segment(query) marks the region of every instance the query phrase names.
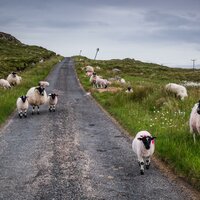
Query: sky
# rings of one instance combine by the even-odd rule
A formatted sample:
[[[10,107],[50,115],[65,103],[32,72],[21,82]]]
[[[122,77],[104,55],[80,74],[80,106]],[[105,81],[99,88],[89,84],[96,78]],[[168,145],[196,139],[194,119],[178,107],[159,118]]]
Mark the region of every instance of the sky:
[[[101,60],[131,58],[138,60],[166,65],[170,67],[193,67],[192,59],[195,59],[195,67],[200,69],[200,0],[0,0],[0,31],[11,34],[25,44],[41,46],[67,57],[80,54],[89,58],[94,59],[97,47],[99,50],[97,58]]]

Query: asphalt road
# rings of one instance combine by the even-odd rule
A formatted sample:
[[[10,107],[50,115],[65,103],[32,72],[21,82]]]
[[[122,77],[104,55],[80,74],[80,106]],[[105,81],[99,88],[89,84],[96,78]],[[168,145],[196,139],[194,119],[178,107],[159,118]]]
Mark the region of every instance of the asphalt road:
[[[54,200],[91,199],[98,200],[102,199],[109,200],[123,200],[127,199],[148,200],[170,200],[168,199],[176,200],[191,199],[191,197],[181,188],[164,176],[153,164],[149,170],[145,171],[145,175],[141,176],[139,172],[139,167],[134,154],[131,148],[131,141],[123,132],[98,106],[80,87],[75,75],[74,64],[71,58],[65,58],[62,62],[58,63],[50,74],[47,79],[51,83],[47,90],[48,94],[53,91],[59,93],[59,100],[56,112],[49,112],[47,106],[42,106],[40,115],[31,115],[31,110],[29,110],[27,118],[19,119],[16,113],[0,131],[0,200]]]

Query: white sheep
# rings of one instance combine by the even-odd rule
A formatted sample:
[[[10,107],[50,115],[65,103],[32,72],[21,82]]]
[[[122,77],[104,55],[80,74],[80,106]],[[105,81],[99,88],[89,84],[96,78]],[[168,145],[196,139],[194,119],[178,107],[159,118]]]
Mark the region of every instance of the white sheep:
[[[8,89],[12,87],[11,86],[10,84],[7,80],[3,79],[0,79],[0,87],[1,85],[4,89]]]
[[[106,79],[104,79],[97,77],[96,80],[96,87],[99,88],[97,87],[104,88],[108,88],[106,87],[112,83]]]
[[[47,94],[45,90],[46,89],[40,86],[36,86],[38,87],[33,87],[29,89],[26,95],[27,97],[28,95],[28,101],[29,103],[32,107],[32,114],[34,114],[35,109],[36,105],[38,109],[37,114],[39,114],[39,106],[45,104],[47,101]]]
[[[7,80],[10,84],[11,85],[15,86],[13,85],[19,85],[22,79],[20,75],[19,77],[16,72],[12,72],[12,73],[8,75]]]
[[[58,94],[53,93],[48,95],[48,100],[47,101],[49,105],[49,110],[50,112],[53,111],[55,112],[55,108],[57,104],[58,100]]]
[[[166,91],[172,92],[173,93],[179,97],[182,99],[180,100],[184,100],[184,98],[188,96],[186,88],[184,86],[173,83],[170,83],[165,86]]]
[[[94,72],[94,68],[91,66],[87,66],[85,67],[86,71],[87,72]]]
[[[49,86],[49,82],[45,81],[39,81],[38,85],[44,88]]]
[[[140,168],[140,172],[142,176],[144,173],[144,164],[146,167],[146,169],[149,169],[150,163],[150,159],[154,152],[155,148],[155,143],[154,139],[157,137],[152,137],[150,133],[147,131],[142,131],[138,132],[133,140],[132,144],[132,148],[135,153],[136,153],[138,160],[138,161]],[[145,164],[144,162],[145,159]]]
[[[121,84],[125,84],[126,83],[125,79],[121,78],[120,82]]]
[[[27,117],[27,112],[29,104],[28,101],[27,96],[22,96],[18,98],[16,102],[16,104],[18,112],[20,118],[22,118],[22,116]]]
[[[195,142],[196,144],[196,139],[195,135],[196,133],[200,134],[200,99],[199,102],[194,105],[191,112],[189,122],[190,129],[190,133],[194,134],[193,135],[194,144]]]

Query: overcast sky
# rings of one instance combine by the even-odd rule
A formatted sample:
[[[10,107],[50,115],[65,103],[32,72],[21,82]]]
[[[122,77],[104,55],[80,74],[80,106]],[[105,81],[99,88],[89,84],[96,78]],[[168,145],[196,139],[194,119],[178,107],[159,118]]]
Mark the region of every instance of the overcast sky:
[[[0,0],[0,31],[12,34],[23,43],[28,44],[39,45],[54,51],[64,56],[78,55],[81,49],[83,55],[93,59],[97,48],[100,49],[97,59],[132,58],[143,61],[163,64],[169,66],[185,66],[192,67],[192,63],[191,59],[196,59],[196,65],[200,64],[200,0]]]

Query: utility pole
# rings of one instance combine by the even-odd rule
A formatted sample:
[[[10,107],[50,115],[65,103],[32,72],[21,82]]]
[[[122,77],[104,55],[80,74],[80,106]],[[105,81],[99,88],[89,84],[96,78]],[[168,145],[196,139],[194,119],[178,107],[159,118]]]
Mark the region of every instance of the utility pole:
[[[81,56],[82,50],[80,50],[79,56]]]
[[[97,48],[96,53],[94,59],[95,60],[99,51],[99,48]]]
[[[193,62],[193,72],[195,68],[195,63],[196,59],[192,59],[191,61]]]

